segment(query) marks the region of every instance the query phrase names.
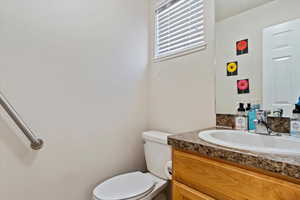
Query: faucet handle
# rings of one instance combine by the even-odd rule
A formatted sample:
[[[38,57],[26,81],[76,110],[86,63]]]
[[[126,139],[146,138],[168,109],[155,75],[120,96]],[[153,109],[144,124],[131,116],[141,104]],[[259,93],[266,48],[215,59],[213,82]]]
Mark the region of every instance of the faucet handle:
[[[271,110],[265,110],[266,116],[270,115],[272,113]]]

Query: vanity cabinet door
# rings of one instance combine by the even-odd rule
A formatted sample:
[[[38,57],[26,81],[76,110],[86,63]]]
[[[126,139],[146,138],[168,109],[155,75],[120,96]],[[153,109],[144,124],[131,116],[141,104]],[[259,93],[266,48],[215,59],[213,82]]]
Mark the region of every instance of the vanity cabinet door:
[[[216,200],[212,198],[193,189],[186,186],[175,181],[173,181],[172,189],[173,191],[173,200]]]
[[[262,174],[235,166],[195,155],[175,150],[173,152],[173,180],[219,200],[300,200],[300,185],[280,179]]]

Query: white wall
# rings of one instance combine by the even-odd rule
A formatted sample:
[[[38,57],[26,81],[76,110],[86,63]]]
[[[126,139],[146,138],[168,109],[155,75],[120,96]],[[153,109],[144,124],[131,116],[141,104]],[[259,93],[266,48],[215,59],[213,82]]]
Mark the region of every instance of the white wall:
[[[0,199],[15,200],[88,200],[94,186],[105,179],[121,173],[145,168],[141,134],[147,127],[147,80],[148,38],[148,0],[111,0],[107,1],[91,0],[0,0],[0,88],[37,135],[45,139],[45,148],[38,152],[32,152],[28,147],[28,142],[21,133],[10,127],[13,123],[0,119]]]
[[[215,125],[215,117],[214,106],[215,98],[214,61],[214,51],[215,43],[214,39],[215,34],[214,26],[215,22],[214,11],[214,0],[205,0],[206,18],[206,32],[208,47],[206,50],[180,57],[160,62],[154,62],[150,60],[150,95],[149,99],[150,103],[150,109],[149,124],[150,128],[177,133],[209,127]],[[151,36],[153,36],[153,27],[154,21],[153,10],[157,0],[152,0],[152,5],[150,10],[151,24]],[[152,58],[154,38],[150,37],[151,54],[150,58]]]
[[[299,13],[300,4],[300,0],[277,0],[272,2],[224,20],[216,24],[216,45],[217,62],[216,77],[217,81],[216,86],[216,112],[225,114],[236,113],[236,103],[240,101],[258,101],[262,104],[262,39],[263,35],[262,32],[264,28],[300,17],[300,11]],[[237,79],[243,79],[248,77],[250,80],[250,94],[237,95],[236,83]],[[249,39],[249,54],[240,56],[236,56],[235,49],[235,42],[242,39]],[[226,77],[226,62],[239,61],[239,76]]]

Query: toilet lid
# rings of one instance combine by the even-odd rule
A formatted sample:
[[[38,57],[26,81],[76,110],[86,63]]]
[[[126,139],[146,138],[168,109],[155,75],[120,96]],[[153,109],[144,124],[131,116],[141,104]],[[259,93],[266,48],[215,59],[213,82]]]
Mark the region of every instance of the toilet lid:
[[[105,181],[96,187],[93,192],[95,197],[100,200],[116,200],[127,199],[137,197],[143,195],[145,195],[152,191],[155,185],[154,181],[148,176],[147,175],[140,172],[132,172],[134,173],[130,173],[117,176]]]

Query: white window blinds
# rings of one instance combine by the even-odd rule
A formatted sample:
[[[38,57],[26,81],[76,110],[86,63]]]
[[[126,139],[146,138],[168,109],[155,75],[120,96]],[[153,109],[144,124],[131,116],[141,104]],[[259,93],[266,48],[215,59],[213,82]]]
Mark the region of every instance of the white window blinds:
[[[171,0],[159,7],[155,12],[155,27],[156,31],[155,50],[155,58],[160,58],[169,56],[180,53],[184,51],[205,47],[206,43],[205,42],[204,19],[204,7],[203,0]]]

